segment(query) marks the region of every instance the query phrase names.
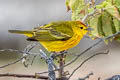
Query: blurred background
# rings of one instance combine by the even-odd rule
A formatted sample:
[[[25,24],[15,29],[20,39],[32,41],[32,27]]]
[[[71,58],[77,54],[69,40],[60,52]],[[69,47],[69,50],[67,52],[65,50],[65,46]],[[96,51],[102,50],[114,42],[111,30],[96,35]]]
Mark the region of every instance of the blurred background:
[[[71,12],[67,12],[65,5],[65,0],[0,0],[0,49],[11,49],[24,50],[25,47],[32,42],[30,42],[26,41],[26,37],[22,35],[12,34],[8,33],[8,30],[13,29],[26,30],[30,30],[35,27],[40,26],[38,25],[44,24],[55,21],[67,20],[71,20]],[[120,42],[114,41],[107,45],[104,42],[95,47],[90,51],[84,55],[79,58],[74,64],[72,64],[66,68],[65,67],[66,72],[67,70],[71,73],[73,70],[75,68],[85,59],[90,56],[96,53],[100,52],[102,53],[108,51],[106,50],[110,50],[109,54],[107,55],[100,55],[95,57],[86,63],[72,76],[71,80],[75,80],[79,78],[79,77],[83,77],[87,74],[91,72],[95,73],[93,74],[95,75],[91,76],[89,80],[97,80],[98,77],[101,77],[101,80],[102,80],[117,74],[120,74],[120,57],[119,59],[120,53]],[[31,65],[27,68],[26,69],[22,63],[22,62],[3,68],[0,68],[0,73],[7,73],[26,74],[33,74],[37,72],[47,71],[47,66],[43,59],[42,61],[38,56],[35,60],[35,61],[31,67]],[[71,60],[71,59],[76,56],[73,55],[81,52],[96,42],[98,40],[92,40],[88,38],[83,38],[78,46],[69,50],[70,54],[67,57],[67,61]],[[16,60],[20,58],[21,56],[20,54],[16,54],[15,52],[4,51],[6,52],[0,52],[0,66],[1,66]],[[21,78],[23,79],[17,78],[3,77],[2,79],[0,76],[0,80],[26,80],[28,79]],[[43,47],[40,46],[38,46],[31,51],[33,52],[39,52],[39,49]],[[103,1],[104,0],[96,0],[97,4]],[[30,56],[31,59],[34,57]],[[30,79],[28,80],[33,80],[34,79]]]

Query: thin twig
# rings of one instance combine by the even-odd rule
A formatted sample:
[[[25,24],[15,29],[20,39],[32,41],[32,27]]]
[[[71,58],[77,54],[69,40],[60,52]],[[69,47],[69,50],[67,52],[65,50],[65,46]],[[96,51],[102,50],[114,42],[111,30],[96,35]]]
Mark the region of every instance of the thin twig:
[[[93,75],[93,72],[90,73],[83,78],[83,80],[85,80],[89,78],[89,77]]]
[[[19,59],[15,61],[2,66],[0,66],[0,68],[4,68],[10,65],[16,64],[17,63],[23,60],[24,58],[24,56]]]
[[[0,68],[4,68],[17,63],[21,61],[26,57],[24,56],[21,57],[21,58],[17,60],[10,63],[6,64],[2,66],[0,66]],[[37,56],[39,54],[35,53],[32,53],[28,52],[30,53],[26,56],[31,55]],[[24,54],[23,52],[22,54]]]
[[[74,73],[85,63],[94,57],[98,55],[104,54],[108,54],[109,50],[107,53],[97,53],[91,56],[86,59],[76,68],[74,70],[68,78],[68,80],[69,80]]]
[[[12,49],[4,49],[0,50],[0,52],[10,51],[11,52],[16,52],[23,53],[23,51],[16,50]]]
[[[120,30],[119,32],[117,32],[109,36],[104,38],[104,40],[106,40],[114,37],[120,34]]]
[[[49,78],[46,76],[40,76],[32,75],[20,74],[13,74],[7,73],[5,74],[0,74],[0,77],[12,77],[25,78],[33,78],[40,79],[44,79],[44,80]]]
[[[120,75],[115,75],[110,78],[104,80],[120,80]]]
[[[96,8],[94,11],[90,13],[85,15],[81,21],[84,23],[86,22],[84,21],[86,21],[88,17],[92,16],[97,12]]]
[[[48,76],[50,80],[56,80],[56,78],[55,74],[54,69],[56,66],[54,67],[55,64],[53,62],[53,58],[50,56],[49,58],[40,48],[40,51],[41,57],[45,59],[48,66]]]
[[[47,74],[48,72],[49,71],[45,71],[36,73],[34,74]],[[58,71],[58,69],[53,70],[56,71]]]
[[[37,42],[34,42],[34,43],[27,45],[25,49],[24,48],[24,53],[25,51],[27,55],[27,52],[30,52],[37,44]]]
[[[25,53],[23,55],[24,57],[22,61],[25,67],[28,67],[29,64],[25,62],[27,62],[27,56],[32,49],[37,45],[37,42],[35,42],[26,46],[23,52]]]
[[[84,80],[88,79],[92,74],[93,76],[93,72],[92,72],[88,74],[83,78],[79,78],[78,80]]]
[[[26,53],[23,51],[12,49],[2,49],[1,48],[0,53],[3,52],[8,51],[13,52],[17,52],[18,54],[22,54],[22,55]],[[36,56],[40,54],[38,53],[34,53],[28,52],[27,54],[35,56],[36,54]],[[13,54],[12,52],[11,54]]]
[[[34,43],[29,45],[23,50],[25,51],[21,51],[12,49],[4,49],[0,50],[1,52],[8,51],[13,52],[17,52],[21,54],[23,54],[23,56],[19,59],[15,61],[2,66],[0,66],[0,68],[4,68],[11,65],[15,64],[21,61],[25,61],[23,62],[26,67],[25,60],[25,59],[28,55],[32,54],[33,56],[33,54],[29,52],[37,45],[37,42]]]
[[[0,77],[11,77],[24,78],[30,78],[39,79],[42,80],[40,79],[44,80],[48,80],[50,78],[47,76],[34,75],[22,74],[16,74],[6,73],[4,74],[0,74]],[[60,78],[56,78],[56,80],[63,80]]]
[[[32,65],[34,61],[37,56],[36,54],[35,57],[34,55],[31,63],[31,65]]]

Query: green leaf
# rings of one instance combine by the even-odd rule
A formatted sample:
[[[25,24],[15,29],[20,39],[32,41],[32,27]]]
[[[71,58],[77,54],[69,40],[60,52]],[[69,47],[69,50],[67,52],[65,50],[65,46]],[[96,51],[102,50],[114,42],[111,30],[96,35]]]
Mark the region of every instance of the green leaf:
[[[97,24],[99,15],[96,16],[92,18],[89,18],[89,19],[88,23],[90,27],[94,29],[94,30],[91,31],[91,35],[93,36],[97,36],[98,38],[99,35],[97,27]]]
[[[115,18],[113,18],[113,22],[115,26],[117,32],[120,31],[120,21]]]
[[[103,20],[102,22],[103,18],[102,19],[103,15],[100,15],[98,19],[97,26],[97,28],[99,36],[105,36],[105,34],[103,30]]]
[[[103,12],[102,16],[102,20],[103,26],[102,24],[103,31],[105,34],[105,36],[108,36],[113,34],[113,32],[116,32],[115,28],[112,27],[115,27],[113,23],[112,17],[109,13],[105,12]]]
[[[70,9],[70,5],[69,7],[70,0],[66,0],[67,11],[71,10]]]
[[[72,9],[72,20],[79,20],[84,17],[85,13],[85,9],[84,0],[66,0],[66,5],[68,10]]]
[[[95,28],[93,29],[95,30],[90,33],[94,36],[101,37],[105,37],[113,34],[117,32],[116,27],[117,24],[118,26],[118,23],[115,24],[114,21],[113,15],[112,17],[108,12],[104,11],[105,12],[101,12],[103,13],[101,14],[96,17],[89,19],[89,25],[93,28]]]
[[[109,42],[109,40],[104,40],[105,44],[108,44]]]
[[[119,32],[120,30],[120,21],[115,18],[113,18],[113,21],[117,32]],[[117,35],[115,38],[115,40],[120,41],[120,35]]]
[[[120,12],[120,0],[114,0],[113,4],[118,8],[119,14]]]
[[[98,5],[96,5],[96,7],[97,9],[103,9],[106,10],[110,15],[114,16],[115,18],[117,18],[118,20],[120,20],[120,14],[119,14],[118,8],[120,10],[120,0],[115,0],[115,2],[113,2],[114,4],[112,4],[112,0],[106,0],[106,1],[104,1],[104,2]],[[113,1],[114,1],[114,0]]]
[[[120,15],[118,9],[113,5],[111,5],[110,2],[107,6],[106,4],[105,10],[110,14],[119,20],[120,20]]]
[[[96,6],[96,7],[101,13],[100,14],[95,16],[95,17],[90,18],[88,21],[89,23],[88,24],[93,28],[94,28],[95,31],[92,31],[91,33],[94,37],[94,35],[98,37],[106,37],[115,33],[118,31],[120,31],[120,15],[118,10],[116,6],[114,5],[112,5],[112,0],[107,0],[102,3]],[[88,11],[91,12],[93,11],[93,8],[92,8]],[[115,38],[117,39],[120,38],[120,37]],[[97,26],[96,24],[97,22]],[[119,1],[120,3],[120,0]],[[104,10],[101,10],[102,9]]]

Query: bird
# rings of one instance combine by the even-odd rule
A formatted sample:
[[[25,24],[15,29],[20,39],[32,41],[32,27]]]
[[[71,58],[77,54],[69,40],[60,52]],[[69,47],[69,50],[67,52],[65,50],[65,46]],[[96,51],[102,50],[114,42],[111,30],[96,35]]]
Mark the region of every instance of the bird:
[[[91,28],[86,26],[83,22],[79,21],[58,21],[54,22],[51,22],[47,24],[33,28],[32,30],[8,30],[10,33],[23,34],[26,36],[27,36],[27,40],[30,41],[35,41],[40,42],[41,45],[50,52],[60,52],[68,50],[71,48],[75,47],[77,44],[78,46],[78,44],[83,37],[83,36],[87,34],[87,32],[91,30]]]

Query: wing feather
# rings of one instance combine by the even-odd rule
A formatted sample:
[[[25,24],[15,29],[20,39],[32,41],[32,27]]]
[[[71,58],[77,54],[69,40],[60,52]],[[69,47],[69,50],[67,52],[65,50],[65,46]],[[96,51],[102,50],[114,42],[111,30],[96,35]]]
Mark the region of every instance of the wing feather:
[[[31,40],[34,40],[35,39],[39,41],[46,41],[44,40],[49,41],[54,41],[63,40],[67,40],[72,37],[73,33],[72,29],[70,24],[66,24],[66,22],[53,22],[55,23],[51,23],[43,26],[37,27],[33,29],[34,35],[35,36],[31,37]]]

